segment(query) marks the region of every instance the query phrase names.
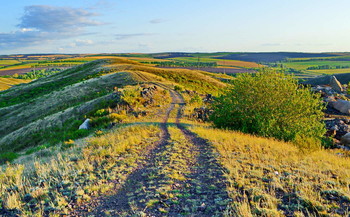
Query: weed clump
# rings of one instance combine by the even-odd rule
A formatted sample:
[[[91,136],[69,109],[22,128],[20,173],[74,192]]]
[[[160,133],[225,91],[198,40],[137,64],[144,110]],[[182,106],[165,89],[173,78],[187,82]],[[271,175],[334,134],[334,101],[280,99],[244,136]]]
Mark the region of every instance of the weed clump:
[[[249,133],[267,137],[272,137],[286,141],[292,141],[301,148],[306,149],[315,149],[319,147],[325,131],[324,125],[321,121],[323,117],[323,111],[324,106],[319,96],[313,93],[308,88],[301,88],[292,76],[281,73],[268,70],[264,70],[255,74],[242,74],[232,81],[232,86],[228,88],[224,94],[219,97],[213,107],[214,112],[211,118],[216,126],[222,128],[228,128],[241,131],[245,133]]]

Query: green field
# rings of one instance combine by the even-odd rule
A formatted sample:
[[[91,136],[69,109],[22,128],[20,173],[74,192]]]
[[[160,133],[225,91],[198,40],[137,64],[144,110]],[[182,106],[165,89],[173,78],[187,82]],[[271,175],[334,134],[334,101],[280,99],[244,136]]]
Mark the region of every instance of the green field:
[[[335,74],[346,73],[350,73],[350,68],[347,68],[343,69],[335,69],[319,70],[307,70],[310,72],[318,74]]]
[[[0,66],[3,66],[16,64],[21,63],[20,61],[16,60],[0,60]]]
[[[328,65],[333,67],[340,66],[349,66],[350,68],[350,61],[305,61],[302,62],[287,62],[283,63],[283,65],[289,68],[293,68],[299,70],[307,70],[308,67],[317,66],[323,66]]]

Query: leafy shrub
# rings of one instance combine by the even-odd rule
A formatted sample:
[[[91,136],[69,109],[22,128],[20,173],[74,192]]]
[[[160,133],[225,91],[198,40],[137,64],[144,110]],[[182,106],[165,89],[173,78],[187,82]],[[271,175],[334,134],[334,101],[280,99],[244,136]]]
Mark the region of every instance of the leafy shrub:
[[[111,118],[107,116],[102,116],[104,117],[93,118],[91,121],[92,128],[93,127],[103,127],[101,128],[107,127],[110,122],[111,122]]]
[[[104,116],[108,114],[108,113],[109,112],[104,109],[101,109],[97,110],[94,114],[95,117],[100,117]]]
[[[203,102],[202,98],[197,94],[195,95],[191,98],[190,103],[192,104],[196,103],[197,104],[202,104]]]
[[[175,91],[177,91],[181,92],[183,89],[181,86],[177,85],[175,85],[174,88]]]
[[[17,153],[11,152],[7,152],[0,154],[0,164],[4,164],[4,163],[13,161],[15,159],[19,156]]]
[[[121,114],[113,113],[109,115],[109,116],[111,120],[111,121],[120,123],[121,122],[127,118],[127,116],[123,114]]]
[[[214,112],[211,118],[215,125],[222,128],[229,128],[247,133],[255,134],[268,137],[272,137],[287,141],[292,141],[300,147],[313,148],[319,147],[322,137],[325,133],[325,129],[324,125],[321,121],[324,107],[320,98],[317,94],[313,94],[309,89],[299,87],[297,81],[289,75],[264,69],[264,70],[255,74],[244,74],[240,75],[232,82],[232,86],[222,95],[219,97],[213,107]]]
[[[89,135],[90,133],[90,131],[86,129],[76,129],[76,130],[68,132],[67,135],[70,138],[75,139],[85,137]]]
[[[135,108],[136,107],[140,107],[142,104],[144,99],[142,98],[140,93],[140,89],[136,88],[131,88],[129,89],[125,89],[122,94],[121,99],[126,102],[131,106]]]
[[[42,145],[38,145],[40,146],[33,147],[29,149],[25,152],[26,155],[33,154],[31,153],[37,152],[39,151],[47,148],[51,146],[48,144],[44,144]]]

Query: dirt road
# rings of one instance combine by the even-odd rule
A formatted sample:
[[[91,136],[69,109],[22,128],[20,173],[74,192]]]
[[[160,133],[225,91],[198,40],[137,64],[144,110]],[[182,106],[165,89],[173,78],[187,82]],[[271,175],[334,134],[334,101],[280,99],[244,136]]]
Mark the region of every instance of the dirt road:
[[[169,90],[172,98],[172,102],[166,111],[162,122],[160,126],[162,133],[161,139],[153,149],[149,151],[147,159],[139,162],[137,169],[130,174],[125,182],[111,196],[105,197],[101,196],[90,203],[86,204],[73,214],[73,216],[182,216],[186,215],[193,216],[223,216],[228,204],[231,202],[226,191],[226,181],[223,175],[223,169],[217,161],[217,156],[209,143],[192,132],[181,123],[182,112],[185,105],[183,97],[177,92],[173,90],[168,86],[161,83],[148,81],[149,83],[163,88]],[[168,121],[170,113],[175,110],[176,112],[176,126],[170,127]]]

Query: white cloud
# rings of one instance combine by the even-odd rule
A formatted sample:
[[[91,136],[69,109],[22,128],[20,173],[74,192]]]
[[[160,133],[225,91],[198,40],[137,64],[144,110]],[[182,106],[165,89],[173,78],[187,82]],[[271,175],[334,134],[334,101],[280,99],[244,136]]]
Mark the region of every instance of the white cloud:
[[[0,33],[0,48],[13,48],[31,46],[45,43],[89,34],[85,31],[87,27],[102,25],[102,23],[91,19],[99,15],[86,10],[67,7],[56,7],[44,5],[34,5],[25,7],[25,13],[20,19],[20,23],[17,25],[20,29],[16,31],[7,33]],[[74,42],[76,46],[81,46],[85,44],[91,44],[93,41],[85,40],[79,40],[79,39]]]

